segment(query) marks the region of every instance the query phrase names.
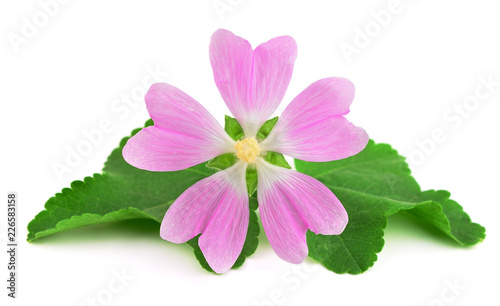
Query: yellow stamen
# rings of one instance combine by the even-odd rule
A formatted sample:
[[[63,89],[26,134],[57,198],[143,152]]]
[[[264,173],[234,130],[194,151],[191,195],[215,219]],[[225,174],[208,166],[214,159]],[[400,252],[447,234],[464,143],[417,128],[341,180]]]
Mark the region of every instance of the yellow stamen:
[[[258,143],[254,137],[250,137],[240,141],[236,141],[235,148],[237,152],[236,154],[239,159],[248,163],[254,163],[258,155],[260,154],[261,150],[258,144]]]

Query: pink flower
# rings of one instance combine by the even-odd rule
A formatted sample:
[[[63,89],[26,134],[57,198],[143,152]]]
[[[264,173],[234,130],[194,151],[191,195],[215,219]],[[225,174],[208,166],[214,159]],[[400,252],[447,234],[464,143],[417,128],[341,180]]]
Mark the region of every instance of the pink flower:
[[[226,153],[235,153],[239,159],[234,165],[197,182],[183,193],[169,208],[161,225],[160,235],[163,239],[176,243],[183,243],[200,234],[199,245],[207,261],[216,273],[223,273],[230,269],[241,252],[246,237],[249,219],[249,203],[245,174],[248,166],[256,167],[258,174],[257,196],[262,224],[273,250],[284,260],[294,263],[301,263],[307,255],[306,233],[308,229],[318,234],[335,235],[343,231],[348,221],[347,213],[335,195],[319,181],[304,174],[270,164],[262,157],[265,152],[272,151],[307,161],[320,162],[342,159],[357,154],[366,146],[368,139],[366,132],[350,123],[343,115],[347,114],[354,95],[354,88],[351,82],[342,78],[326,78],[315,82],[298,95],[286,108],[268,137],[260,142],[256,137],[259,129],[278,107],[288,87],[297,53],[295,40],[287,36],[278,37],[260,45],[254,51],[247,41],[222,28],[213,34],[210,45],[210,58],[216,84],[227,106],[244,130],[245,138],[236,142],[230,138],[212,115],[200,104],[182,91],[168,84],[160,83],[152,85],[145,98],[148,111],[155,124],[142,130],[128,141],[123,150],[124,159],[133,166],[150,171],[175,171],[185,169]]]

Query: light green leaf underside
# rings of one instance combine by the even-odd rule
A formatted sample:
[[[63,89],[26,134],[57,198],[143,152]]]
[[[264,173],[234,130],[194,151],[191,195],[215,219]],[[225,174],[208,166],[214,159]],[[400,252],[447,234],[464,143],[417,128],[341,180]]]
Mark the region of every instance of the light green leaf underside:
[[[55,226],[48,229],[37,232],[35,236],[37,238],[30,240],[30,241],[54,234],[56,233],[90,225],[133,219],[156,219],[151,215],[144,211],[131,207],[127,209],[122,209],[110,212],[104,215],[85,213],[81,215],[74,215],[67,219],[58,222]]]

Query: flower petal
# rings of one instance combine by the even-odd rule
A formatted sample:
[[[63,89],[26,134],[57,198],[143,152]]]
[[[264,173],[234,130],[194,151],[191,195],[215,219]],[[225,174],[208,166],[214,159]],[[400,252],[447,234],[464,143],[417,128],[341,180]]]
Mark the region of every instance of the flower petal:
[[[216,84],[223,98],[231,112],[243,127],[246,137],[256,136],[259,129],[278,107],[287,89],[293,70],[293,66],[297,53],[296,42],[289,36],[276,37],[260,45],[253,51],[248,41],[226,30],[220,29],[212,35],[210,47],[210,57]]]
[[[145,128],[127,141],[122,154],[125,160],[134,167],[150,171],[175,171],[182,170],[206,161],[212,158],[227,152],[227,149],[210,142],[205,139],[196,138],[184,134],[180,134],[165,130],[154,126]]]
[[[230,269],[240,254],[245,241],[249,220],[249,211],[248,198],[245,177],[247,163],[239,162],[231,167],[199,181],[184,192],[172,205],[166,213],[161,225],[160,234],[163,239],[176,243],[183,243],[202,233],[198,243],[208,263],[216,273],[223,273]]]
[[[227,30],[219,29],[212,35],[209,50],[211,63],[214,75],[215,82],[221,94],[223,99],[231,112],[240,123],[242,123],[248,108],[247,103],[249,99],[251,91],[251,79],[253,55],[253,51],[249,42]]]
[[[177,171],[193,166],[225,153],[235,151],[234,142],[227,134],[216,120],[203,106],[183,92],[173,86],[163,83],[155,83],[151,87],[145,97],[147,108],[155,124],[154,126],[143,129],[129,140],[123,150],[123,156],[128,163],[138,168],[153,171]]]
[[[262,150],[278,152],[299,159],[316,162],[321,162],[342,159],[356,154],[363,150],[368,142],[369,138],[366,132],[361,128],[355,126],[342,116],[349,112],[349,108],[354,96],[354,87],[349,80],[341,78],[326,78],[312,84],[298,95],[286,108],[270,134],[261,144]]]
[[[273,113],[278,107],[281,102],[289,84],[292,75],[294,63],[297,56],[297,47],[294,39],[288,36],[282,36],[271,39],[267,42],[260,45],[255,49],[254,54],[252,88],[252,99],[250,100],[253,104],[249,106],[249,120],[257,123],[255,135],[262,125]]]
[[[258,193],[259,209],[263,226],[267,236],[273,249],[282,259],[294,263],[301,263],[308,253],[306,238],[306,232],[308,228],[317,234],[332,235],[341,234],[347,224],[348,216],[343,206],[334,194],[324,185],[316,179],[296,171],[283,168],[272,165],[260,158],[257,163],[258,177]]]

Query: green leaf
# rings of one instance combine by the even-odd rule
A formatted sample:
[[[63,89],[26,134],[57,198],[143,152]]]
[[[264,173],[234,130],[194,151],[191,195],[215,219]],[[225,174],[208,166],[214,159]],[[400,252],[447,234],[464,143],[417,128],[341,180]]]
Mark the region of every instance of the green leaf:
[[[274,117],[274,118],[267,120],[262,126],[259,130],[257,134],[257,139],[260,141],[264,140],[269,134],[272,130],[277,122],[279,117]]]
[[[225,130],[232,139],[236,141],[240,140],[244,138],[244,132],[241,126],[238,121],[234,118],[230,117],[226,115],[225,118]]]
[[[251,166],[247,167],[246,175],[246,179],[247,189],[249,196],[252,196],[256,191],[257,190],[258,176],[256,168],[254,166]]]
[[[27,240],[31,242],[43,237],[63,231],[88,225],[132,219],[152,219],[160,224],[166,211],[179,195],[196,182],[213,174],[213,170],[209,169],[205,163],[181,171],[169,172],[152,172],[138,169],[125,162],[122,155],[122,149],[130,137],[126,137],[120,142],[120,146],[112,152],[107,161],[103,170],[103,174],[95,174],[91,177],[87,177],[82,181],[76,181],[71,184],[71,188],[65,188],[46,202],[45,207],[28,225],[28,235]],[[251,221],[243,251],[237,261],[236,268],[243,263],[246,257],[255,252],[258,242],[259,225]],[[256,220],[255,207],[250,208],[251,220]],[[187,243],[192,246],[196,245],[196,238]],[[154,123],[150,119],[145,126],[149,126]],[[141,130],[135,129],[132,136]]]
[[[236,141],[244,138],[244,132],[242,128],[237,119],[231,117],[226,115],[225,118],[225,130],[232,139]],[[267,120],[262,126],[259,130],[257,134],[257,138],[260,142],[267,137],[277,122],[279,117],[274,117],[274,118]]]
[[[291,167],[285,159],[283,155],[279,153],[275,152],[267,152],[265,157],[264,158],[266,161],[274,165],[282,167],[289,169],[291,169]]]
[[[476,244],[485,238],[485,228],[471,221],[458,203],[450,199],[450,193],[440,190],[422,191],[411,175],[407,165],[402,157],[388,145],[370,142],[365,150],[357,155],[343,160],[326,163],[315,163],[296,161],[297,170],[317,178],[335,193],[347,210],[350,220],[344,232],[337,236],[316,235],[311,232],[307,232],[307,240],[311,256],[329,269],[338,273],[360,274],[373,265],[384,245],[383,232],[387,224],[387,217],[400,211],[411,214],[434,226],[459,244],[465,246]],[[63,231],[94,224],[132,219],[152,219],[160,224],[166,211],[179,195],[197,181],[234,164],[238,160],[232,153],[219,156],[209,162],[182,171],[170,172],[150,172],[135,168],[126,163],[122,156],[122,150],[129,137],[122,139],[119,147],[113,151],[106,163],[102,174],[96,174],[81,181],[76,181],[46,202],[44,211],[40,212],[28,225],[28,241],[33,241],[46,236]],[[244,247],[233,268],[241,266],[247,257],[254,253],[258,244],[259,227],[256,211],[258,207],[256,197],[252,196],[250,200],[250,223]],[[243,137],[241,127],[235,119],[226,116],[226,129],[234,140]],[[267,152],[264,158],[271,163],[282,167],[291,168],[282,155],[275,152]],[[199,236],[187,242],[193,249],[196,257],[204,268],[211,271],[198,245]],[[247,187],[250,194],[254,194],[257,184],[257,174],[254,167],[247,167]],[[272,118],[259,131],[259,137],[266,137],[277,122],[277,118]],[[153,125],[150,119],[145,126]]]
[[[238,160],[238,159],[234,153],[227,153],[218,156],[212,159],[207,163],[207,167],[208,167],[216,171],[220,171],[230,167],[231,166],[235,164]]]
[[[411,175],[408,167],[403,158],[387,144],[376,144],[371,140],[364,151],[355,156],[342,160],[324,163],[315,163],[296,160],[296,169],[318,179],[334,192],[348,212],[349,222],[344,232],[337,236],[316,235],[311,232],[306,233],[309,250],[309,256],[323,264],[328,269],[338,273],[360,274],[373,265],[384,244],[383,231],[387,224],[387,217],[403,210],[418,217],[434,226],[461,245],[472,245],[485,239],[485,228],[472,222],[459,204],[449,198],[449,193],[445,191],[422,191]]]

